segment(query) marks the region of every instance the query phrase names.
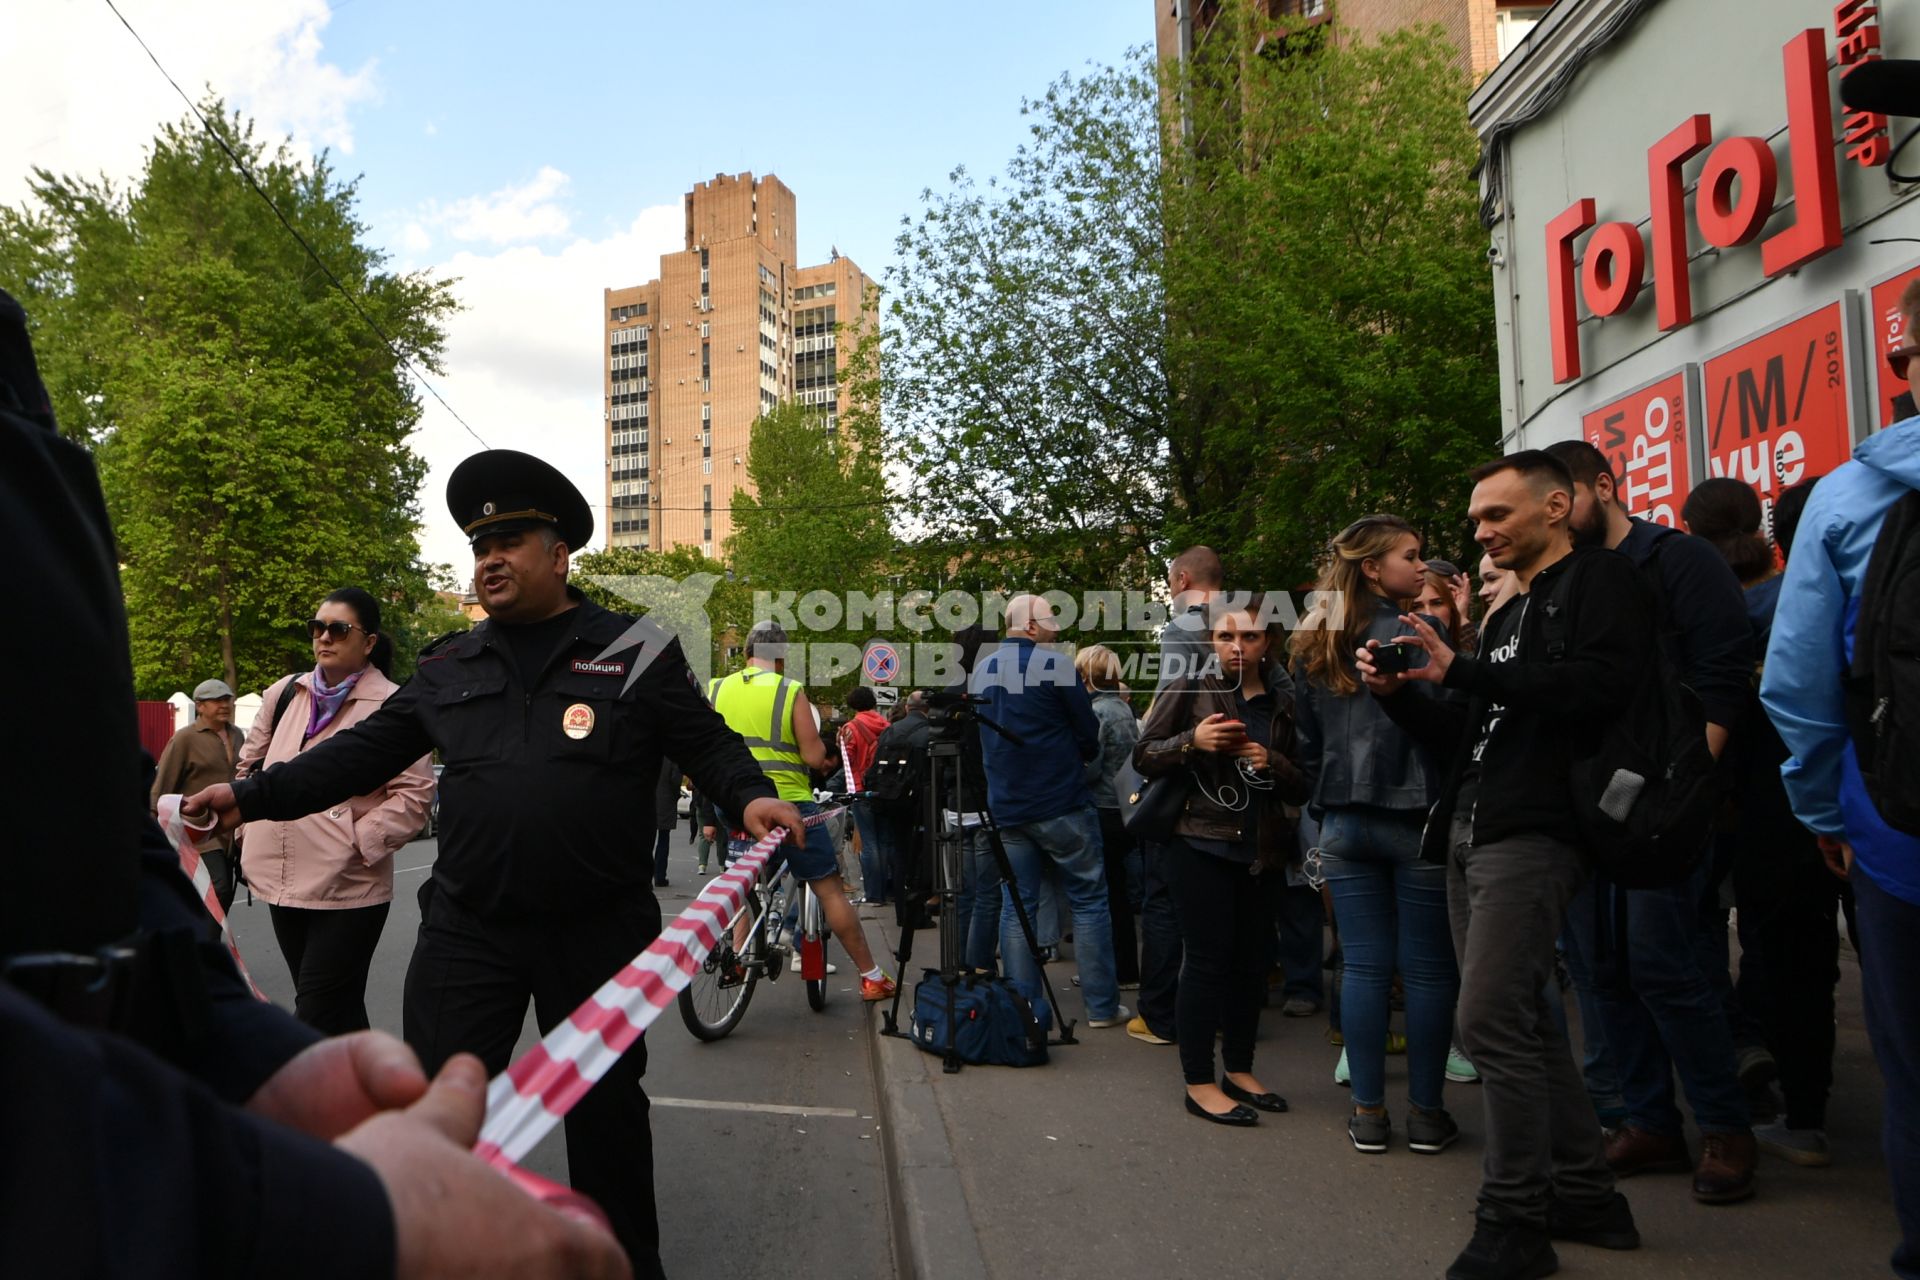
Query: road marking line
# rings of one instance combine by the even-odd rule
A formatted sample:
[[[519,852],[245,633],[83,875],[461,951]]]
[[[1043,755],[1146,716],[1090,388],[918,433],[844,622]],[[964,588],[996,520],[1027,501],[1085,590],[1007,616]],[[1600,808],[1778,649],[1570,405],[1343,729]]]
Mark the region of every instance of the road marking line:
[[[836,1118],[862,1118],[856,1110],[844,1108],[800,1106],[656,1096],[650,1096],[650,1103],[656,1107],[664,1107]]]
[[[395,874],[405,874],[416,871],[432,869],[433,864],[422,864],[419,866],[397,869]]]

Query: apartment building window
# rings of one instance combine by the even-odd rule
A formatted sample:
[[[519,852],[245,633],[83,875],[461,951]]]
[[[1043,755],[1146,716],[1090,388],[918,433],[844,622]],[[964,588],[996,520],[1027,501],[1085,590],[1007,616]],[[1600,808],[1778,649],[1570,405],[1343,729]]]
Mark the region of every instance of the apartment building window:
[[[704,339],[710,338],[711,334],[711,323],[702,321],[700,335]]]
[[[1546,16],[1549,5],[1502,8],[1496,11],[1496,34],[1498,56],[1503,59],[1521,44],[1540,20]]]
[[[703,340],[701,346],[701,375],[704,380],[711,377],[711,342]]]

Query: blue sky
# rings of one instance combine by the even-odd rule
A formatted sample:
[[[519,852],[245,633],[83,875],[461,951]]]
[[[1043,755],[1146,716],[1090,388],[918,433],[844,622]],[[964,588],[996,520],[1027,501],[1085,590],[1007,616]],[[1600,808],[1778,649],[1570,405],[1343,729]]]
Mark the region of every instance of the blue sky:
[[[1152,36],[1152,0],[1077,0],[1029,5],[754,3],[722,5],[543,6],[543,21],[529,25],[526,5],[387,4],[350,0],[336,7],[324,39],[330,57],[349,68],[375,59],[380,101],[356,111],[354,165],[362,169],[368,211],[384,223],[426,202],[524,184],[544,165],[566,173],[575,232],[610,234],[646,206],[675,203],[691,182],[722,171],[777,172],[800,199],[800,252],[807,261],[823,259],[832,243],[873,271],[890,258],[897,219],[957,164],[996,168],[1024,137],[1018,101],[1087,59],[1111,61]]]
[[[445,373],[433,383],[487,444],[533,451],[561,466],[597,505],[603,498],[600,289],[652,278],[660,253],[681,248],[681,195],[717,172],[775,173],[797,193],[802,262],[823,260],[832,245],[884,280],[899,223],[961,163],[981,177],[999,171],[1028,134],[1019,106],[1063,73],[1114,61],[1153,38],[1153,0],[1039,0],[1023,6],[742,1],[729,4],[467,4],[340,0],[115,0],[169,70],[192,93],[206,85],[309,154],[325,146],[342,176],[359,175],[360,213],[396,267],[452,279],[465,309],[449,323]],[[29,166],[129,177],[158,126],[185,109],[101,0],[37,0],[0,6],[0,202],[24,199]],[[471,567],[443,503],[447,473],[479,444],[431,399],[413,444],[429,460],[421,537],[429,561]]]

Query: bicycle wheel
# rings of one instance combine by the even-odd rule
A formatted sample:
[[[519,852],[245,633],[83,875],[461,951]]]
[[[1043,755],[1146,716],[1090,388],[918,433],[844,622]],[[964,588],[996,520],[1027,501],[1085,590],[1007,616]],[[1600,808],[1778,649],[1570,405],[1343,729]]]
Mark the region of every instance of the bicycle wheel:
[[[822,908],[816,895],[809,889],[805,894],[800,942],[803,973],[818,972],[823,976],[804,980],[808,1005],[816,1012],[823,1011],[826,1004],[826,945],[827,935]]]
[[[678,996],[679,1012],[689,1032],[702,1041],[712,1042],[724,1038],[737,1026],[749,1004],[762,967],[758,960],[750,959],[763,947],[763,930],[757,927],[749,936],[745,957],[735,951],[730,931],[723,933],[717,945]]]

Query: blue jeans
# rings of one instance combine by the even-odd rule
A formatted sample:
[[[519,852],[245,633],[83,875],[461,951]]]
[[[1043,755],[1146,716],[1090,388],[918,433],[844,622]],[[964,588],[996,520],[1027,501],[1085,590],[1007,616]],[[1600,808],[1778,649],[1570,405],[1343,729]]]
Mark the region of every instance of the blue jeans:
[[[1396,968],[1402,974],[1405,992],[1410,1102],[1424,1110],[1440,1110],[1459,983],[1448,912],[1445,866],[1422,861],[1420,851],[1423,814],[1353,807],[1329,810],[1320,827],[1321,866],[1333,896],[1344,956],[1342,1022],[1355,1106],[1385,1105],[1385,1064],[1391,981]]]
[[[1629,1124],[1657,1135],[1680,1134],[1683,1120],[1674,1100],[1673,1078],[1677,1071],[1701,1132],[1742,1133],[1751,1127],[1745,1096],[1738,1079],[1733,1041],[1721,1000],[1700,964],[1698,905],[1713,868],[1705,859],[1690,880],[1667,889],[1622,891],[1599,875],[1570,903],[1566,915],[1568,935],[1590,975],[1607,1046],[1617,1072]],[[1625,947],[1621,948],[1623,910]]]
[[[1046,866],[1053,866],[1072,909],[1077,963],[1089,1019],[1110,1019],[1117,1013],[1118,999],[1102,848],[1096,809],[1088,804],[1055,817],[1001,826],[1001,834],[1020,898],[1031,919],[1038,910],[1039,887]],[[1020,929],[1018,916],[1009,897],[1001,916],[1001,954],[1005,975],[1037,992],[1041,979]]]
[[[887,824],[875,814],[869,801],[859,800],[852,803],[853,818],[860,836],[861,848],[859,859],[862,882],[862,897],[869,902],[885,902],[888,896],[888,868],[891,851],[887,837],[882,835],[882,830]]]
[[[1603,1127],[1616,1127],[1628,1118],[1617,1069],[1607,1042],[1606,1021],[1585,954],[1580,949],[1580,939],[1569,926],[1562,934],[1561,950],[1574,985],[1574,994],[1580,1014],[1583,1052],[1582,1061],[1583,1082]],[[1564,1022],[1565,1015],[1557,990],[1549,995]]]
[[[1002,905],[1001,876],[997,862],[993,856],[987,831],[982,825],[967,829],[964,839],[960,885],[951,919],[955,928],[962,930],[961,947],[963,964],[970,968],[994,971]]]
[[[1278,930],[1277,960],[1284,973],[1283,999],[1303,997],[1319,1005],[1324,1003],[1323,965],[1324,957],[1324,915],[1319,891],[1307,884],[1289,884],[1278,893],[1276,902]]]
[[[1892,1271],[1906,1280],[1920,1280],[1920,987],[1913,979],[1920,970],[1920,906],[1888,893],[1856,867],[1851,877],[1860,927],[1860,960],[1864,1009],[1870,1042],[1883,1078],[1883,1147],[1902,1239],[1892,1257]]]

